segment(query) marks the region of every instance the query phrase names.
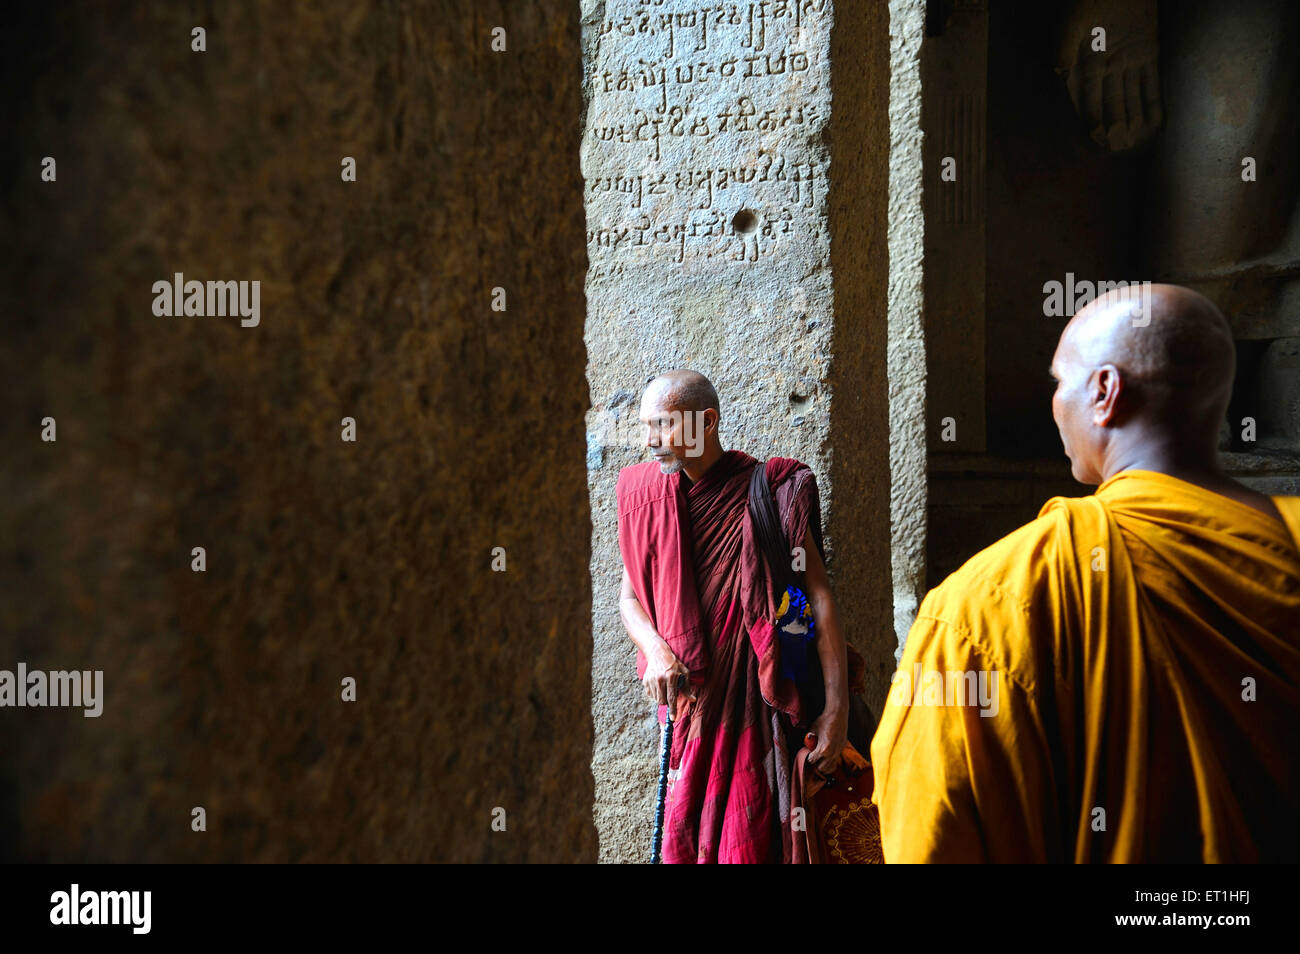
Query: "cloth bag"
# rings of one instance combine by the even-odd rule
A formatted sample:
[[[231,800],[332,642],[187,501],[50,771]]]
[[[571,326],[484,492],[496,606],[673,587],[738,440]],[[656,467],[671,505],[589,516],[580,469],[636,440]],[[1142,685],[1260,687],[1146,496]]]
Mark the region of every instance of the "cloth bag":
[[[844,749],[841,766],[811,798],[807,798],[805,785],[813,772],[806,764],[811,748],[802,748],[796,758],[792,781],[792,806],[803,809],[802,826],[794,826],[792,859],[793,863],[839,864],[884,864],[878,809],[871,800],[874,777],[869,763],[850,742]]]

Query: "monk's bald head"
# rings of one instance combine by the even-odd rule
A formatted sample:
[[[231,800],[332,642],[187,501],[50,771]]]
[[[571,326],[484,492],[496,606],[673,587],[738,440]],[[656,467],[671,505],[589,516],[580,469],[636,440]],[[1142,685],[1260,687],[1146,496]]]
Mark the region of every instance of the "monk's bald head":
[[[1229,324],[1213,302],[1196,292],[1176,285],[1154,285],[1116,290],[1101,296],[1080,311],[1063,330],[1051,370],[1059,382],[1052,408],[1077,480],[1098,484],[1119,431],[1127,429],[1126,439],[1164,442],[1189,455],[1212,455],[1231,393],[1235,369],[1235,347]]]
[[[642,397],[640,418],[646,429],[645,443],[665,474],[678,472],[693,461],[708,463],[721,454],[717,428],[720,415],[719,400],[716,390],[705,376],[695,371],[679,369],[659,374],[648,383]]]
[[[703,411],[710,408],[720,413],[719,399],[715,388],[705,376],[693,370],[679,369],[662,373],[651,380],[646,388],[646,395],[653,393],[663,399],[668,406],[683,411]]]
[[[1148,398],[1158,401],[1163,396],[1174,397],[1185,412],[1189,399],[1198,405],[1220,399],[1225,409],[1235,373],[1235,348],[1230,326],[1218,308],[1207,298],[1191,289],[1172,285],[1150,285],[1149,302],[1135,289],[1117,289],[1100,297],[1081,310],[1067,326],[1061,338],[1073,340],[1083,361],[1095,367],[1108,362],[1127,372]]]

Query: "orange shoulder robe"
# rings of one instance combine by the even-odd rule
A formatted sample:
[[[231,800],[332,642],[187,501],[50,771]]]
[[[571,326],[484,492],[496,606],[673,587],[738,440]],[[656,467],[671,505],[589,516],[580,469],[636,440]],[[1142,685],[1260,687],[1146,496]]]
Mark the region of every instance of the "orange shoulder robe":
[[[1300,861],[1300,551],[1300,497],[1273,497],[1288,525],[1235,501],[1164,474],[1132,470],[1111,477],[1091,496],[1048,500],[1037,519],[972,558],[922,601],[871,748],[886,861],[1155,862]],[[972,690],[984,672],[984,695]]]

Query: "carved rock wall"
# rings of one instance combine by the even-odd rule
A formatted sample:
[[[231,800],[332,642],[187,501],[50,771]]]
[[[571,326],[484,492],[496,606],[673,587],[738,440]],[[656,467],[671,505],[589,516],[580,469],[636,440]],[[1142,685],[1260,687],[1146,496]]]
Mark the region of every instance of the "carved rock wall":
[[[0,857],[36,861],[594,861],[591,771],[589,523],[584,475],[583,214],[578,158],[581,68],[577,6],[530,0],[442,0],[436,4],[24,5],[4,30],[7,96],[15,108],[4,149],[3,310],[8,323],[0,366],[7,387],[0,497],[0,666],[103,669],[106,700],[98,720],[74,710],[0,710]],[[224,318],[158,318],[151,313],[151,283],[180,271],[195,279],[261,280],[261,322],[253,329]],[[57,182],[38,181],[43,155],[57,156]],[[207,572],[191,572],[191,547],[207,547]],[[40,420],[56,417],[57,443],[40,442]],[[207,832],[191,832],[191,807],[206,807]],[[357,182],[341,181],[341,156],[357,159]],[[207,53],[190,50],[193,26],[206,27]],[[341,702],[341,678],[357,679],[357,702]],[[340,440],[343,416],[356,418],[357,442]],[[491,311],[491,288],[507,289],[507,311]],[[490,50],[495,25],[506,28],[507,53]],[[506,572],[491,572],[492,547],[506,549]],[[506,831],[491,830],[493,807],[506,809]]]
[[[673,367],[692,367],[711,378],[720,393],[722,443],[761,458],[792,455],[811,465],[821,490],[833,581],[851,639],[872,663],[870,699],[877,707],[889,682],[894,644],[890,550],[889,380],[884,366],[888,334],[889,10],[884,4],[798,0],[705,4],[684,0],[586,2],[582,4],[586,108],[581,156],[586,192],[589,385],[588,460],[592,521],[596,818],[604,861],[642,861],[648,854],[657,763],[658,727],[635,679],[635,652],[618,618],[619,560],[614,489],[619,469],[644,459],[637,417],[641,388],[655,374]]]

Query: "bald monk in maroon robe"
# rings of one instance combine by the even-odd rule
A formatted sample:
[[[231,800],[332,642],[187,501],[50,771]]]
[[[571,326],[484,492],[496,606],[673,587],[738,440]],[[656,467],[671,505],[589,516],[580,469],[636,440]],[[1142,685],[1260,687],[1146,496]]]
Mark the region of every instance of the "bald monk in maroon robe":
[[[719,404],[713,385],[695,371],[672,371],[653,380],[644,392],[640,414],[653,460],[621,470],[617,487],[620,549],[625,560],[619,613],[638,651],[638,672],[648,697],[659,704],[661,722],[671,706],[676,715],[664,829],[664,863],[790,863],[793,855],[790,820],[791,768],[804,733],[796,728],[808,715],[795,683],[782,670],[779,638],[771,622],[778,617],[774,588],[748,514],[749,485],[758,460],[738,450],[723,451],[718,436]],[[816,651],[824,678],[826,705],[810,729],[818,740],[809,760],[817,771],[829,773],[838,766],[848,730],[847,653],[821,556],[818,497],[813,473],[797,460],[775,457],[767,463],[767,476],[787,540],[806,554],[805,588],[816,624]]]

